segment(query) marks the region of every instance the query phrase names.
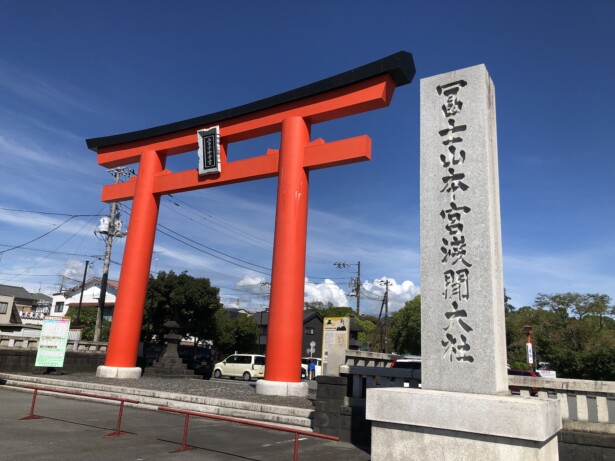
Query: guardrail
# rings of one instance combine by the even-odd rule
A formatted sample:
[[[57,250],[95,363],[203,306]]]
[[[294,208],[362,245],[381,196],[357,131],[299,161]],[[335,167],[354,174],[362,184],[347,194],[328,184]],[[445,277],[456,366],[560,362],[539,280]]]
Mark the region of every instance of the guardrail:
[[[139,401],[130,399],[102,396],[92,394],[77,392],[34,386],[22,386],[23,388],[34,389],[33,396],[30,412],[27,416],[19,419],[24,420],[41,419],[45,417],[34,414],[34,410],[38,393],[38,391],[50,392],[55,393],[72,395],[111,401],[119,401],[120,403],[118,418],[115,432],[105,435],[104,438],[116,437],[126,435],[126,432],[121,432],[121,421],[123,413],[124,404],[125,402],[137,404],[140,402]]]
[[[340,441],[339,437],[333,436],[286,427],[272,425],[234,418],[193,411],[183,410],[164,407],[158,407],[158,410],[173,413],[181,414],[185,415],[184,430],[181,447],[171,452],[179,452],[191,450],[197,448],[186,444],[187,440],[189,421],[190,416],[193,416],[236,423],[239,424],[286,432],[294,433],[295,437],[294,442],[294,450],[293,461],[298,461],[298,449],[299,435],[336,441]]]
[[[509,385],[514,389],[513,394],[545,399],[558,399],[560,403],[563,428],[569,430],[605,434],[615,434],[615,382],[571,379],[555,379],[514,376],[509,376]],[[365,407],[365,389],[375,387],[420,387],[420,371],[407,369],[392,369],[389,364],[401,357],[394,355],[360,351],[347,351],[345,365],[340,366],[340,374],[347,377],[350,382],[347,404],[354,407]]]
[[[553,379],[513,376],[509,376],[509,385],[519,389],[518,393],[523,396],[528,396],[535,394],[536,398],[559,399],[562,417],[563,428],[569,430],[608,434],[615,434],[615,382],[568,379]]]

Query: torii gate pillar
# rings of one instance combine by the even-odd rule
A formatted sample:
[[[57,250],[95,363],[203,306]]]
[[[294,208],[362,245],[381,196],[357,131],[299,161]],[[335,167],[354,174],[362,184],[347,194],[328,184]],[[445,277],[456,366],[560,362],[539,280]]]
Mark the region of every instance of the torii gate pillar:
[[[265,380],[257,382],[256,390],[258,394],[291,395],[308,395],[308,383],[301,382],[297,366],[288,367],[287,363],[296,363],[296,356],[301,357],[304,301],[304,290],[308,201],[308,173],[304,168],[304,150],[310,140],[309,128],[301,117],[290,117],[282,123],[275,230],[270,299],[266,373]]]
[[[86,140],[88,147],[97,152],[99,165],[109,168],[139,163],[138,179],[103,187],[102,201],[134,200],[105,364],[96,371],[98,376],[113,378],[140,378],[142,369],[135,367],[157,220],[160,196],[204,188],[278,176],[278,186],[265,379],[257,383],[257,393],[278,395],[307,395],[307,384],[301,382],[299,373],[302,348],[303,314],[309,171],[371,159],[371,140],[364,136],[329,142],[310,140],[310,125],[388,106],[396,87],[410,83],[415,73],[412,54],[400,52],[382,59],[303,87],[249,104],[208,115],[135,132]],[[198,146],[197,130],[209,129],[219,133],[219,157],[212,174],[194,169],[173,173],[164,168],[166,157],[196,150]],[[229,144],[277,132],[281,132],[280,150],[268,150],[266,154],[241,160],[228,161]],[[208,160],[216,158],[208,152]]]

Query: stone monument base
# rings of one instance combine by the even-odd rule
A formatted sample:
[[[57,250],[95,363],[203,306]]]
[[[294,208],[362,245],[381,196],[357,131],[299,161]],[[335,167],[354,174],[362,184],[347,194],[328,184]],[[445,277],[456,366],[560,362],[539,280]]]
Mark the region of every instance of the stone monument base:
[[[558,461],[557,434],[561,428],[561,415],[558,401],[554,399],[545,400],[531,397],[499,396],[410,389],[367,389],[366,418],[372,421],[372,461],[418,460],[425,461],[457,460]]]
[[[139,367],[118,367],[106,366],[102,365],[97,368],[96,375],[98,377],[106,378],[125,379],[140,379],[142,374],[142,369]]]
[[[256,393],[263,395],[288,396],[297,397],[307,397],[309,392],[308,382],[282,382],[267,380],[258,380],[256,384]]]

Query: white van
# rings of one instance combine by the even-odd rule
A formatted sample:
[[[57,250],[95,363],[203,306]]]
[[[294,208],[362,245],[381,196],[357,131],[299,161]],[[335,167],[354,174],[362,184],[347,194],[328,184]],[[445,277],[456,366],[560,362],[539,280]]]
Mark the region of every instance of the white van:
[[[301,372],[302,378],[307,378],[309,375],[309,361],[313,361],[315,365],[315,373],[314,377],[320,376],[322,373],[322,362],[320,358],[312,357],[314,358],[306,357],[302,357]]]
[[[252,379],[264,378],[265,368],[265,355],[249,354],[234,354],[229,356],[221,362],[216,363],[214,366],[213,376],[216,378],[227,376],[233,379],[236,377],[240,377],[249,382]]]

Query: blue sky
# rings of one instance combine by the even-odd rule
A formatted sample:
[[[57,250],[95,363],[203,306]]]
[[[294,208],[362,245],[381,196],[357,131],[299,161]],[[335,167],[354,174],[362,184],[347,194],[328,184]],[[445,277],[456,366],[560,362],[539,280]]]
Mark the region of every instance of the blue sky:
[[[615,206],[615,151],[613,142],[615,1],[574,2],[330,1],[297,2],[27,1],[0,1],[0,252],[0,282],[53,294],[66,274],[70,286],[80,282],[85,260],[95,261],[89,274],[101,274],[104,243],[93,233],[109,206],[100,202],[101,188],[113,180],[85,144],[85,139],[133,131],[219,111],[286,91],[404,50],[413,53],[417,71],[414,83],[397,89],[391,107],[312,127],[312,136],[330,141],[366,134],[372,138],[372,161],[312,172],[310,182],[306,299],[354,306],[355,300],[344,295],[355,267],[336,269],[334,262],[361,263],[362,312],[378,313],[383,290],[378,280],[391,278],[391,311],[420,292],[419,237],[419,79],[484,62],[496,86],[500,184],[505,285],[513,306],[531,305],[537,293],[578,292],[615,294]],[[172,270],[209,278],[220,289],[224,303],[258,310],[266,307],[271,258],[277,180],[271,179],[180,194],[162,199],[159,223],[196,242],[198,250],[158,233],[151,272]],[[263,154],[267,148],[278,148],[279,137],[272,136],[232,146],[231,159]],[[171,158],[166,166],[175,171],[197,167],[195,152]],[[236,258],[232,264],[205,253],[203,245]],[[111,259],[121,263],[124,241],[116,239]],[[129,222],[130,201],[122,209],[122,220]],[[110,277],[118,279],[120,264],[112,264]]]

